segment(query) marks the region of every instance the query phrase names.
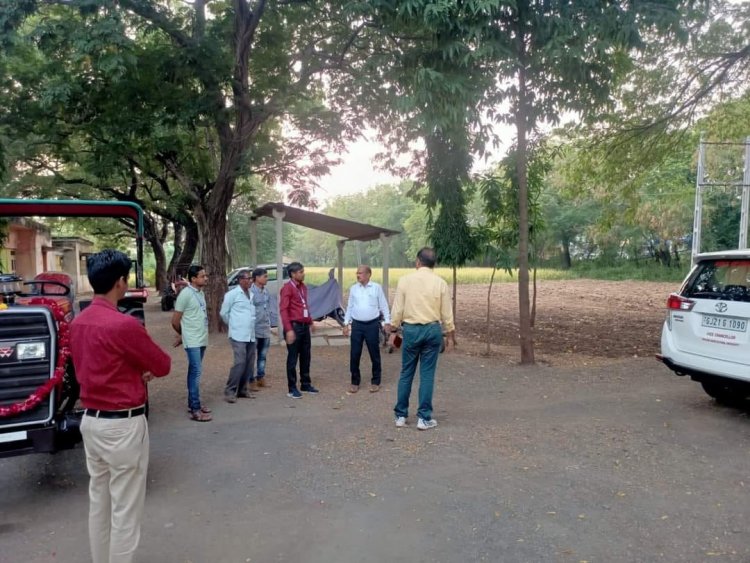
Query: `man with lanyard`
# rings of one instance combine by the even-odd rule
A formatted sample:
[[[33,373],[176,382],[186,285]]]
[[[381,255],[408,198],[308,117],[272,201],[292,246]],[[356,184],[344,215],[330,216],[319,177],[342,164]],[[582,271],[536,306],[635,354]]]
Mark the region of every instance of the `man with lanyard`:
[[[403,323],[402,366],[398,385],[397,402],[394,409],[396,427],[402,427],[406,425],[412,383],[418,362],[420,368],[419,403],[417,428],[422,431],[437,427],[437,422],[432,416],[432,401],[435,370],[443,339],[443,330],[447,339],[446,351],[450,351],[455,343],[455,331],[450,294],[447,283],[433,272],[436,259],[434,249],[425,247],[418,252],[416,263],[417,271],[401,278],[398,283],[392,314],[392,333]],[[391,338],[391,344],[395,338],[394,333]]]
[[[243,271],[238,277],[238,285],[226,292],[220,311],[221,318],[228,327],[228,335],[232,348],[234,361],[229,373],[228,379],[225,387],[225,400],[230,403],[236,403],[237,397],[250,398],[247,386],[254,370],[256,349],[255,336],[255,309],[250,291],[251,278],[249,272]]]
[[[266,287],[268,280],[268,274],[266,269],[262,268],[257,268],[252,271],[253,284],[251,288],[253,303],[255,307],[256,317],[255,330],[257,354],[257,372],[255,381],[255,385],[251,385],[251,390],[267,387],[270,387],[266,379],[266,358],[271,342],[270,297]]]
[[[139,542],[149,456],[149,436],[145,410],[147,396],[146,383],[153,378],[168,375],[172,359],[150,337],[141,323],[134,318],[118,311],[117,302],[125,296],[131,261],[124,253],[113,250],[105,250],[87,257],[88,278],[95,293],[93,301],[71,324],[71,354],[80,388],[80,398],[85,409],[81,427],[90,479],[89,488],[90,505],[89,516],[90,546],[94,563],[131,562]]]
[[[202,362],[208,342],[208,321],[205,297],[202,289],[207,285],[208,277],[203,267],[199,265],[191,265],[188,270],[187,276],[189,284],[179,293],[175,303],[175,310],[171,322],[172,326],[178,335],[174,346],[182,344],[186,351],[188,362],[187,382],[188,394],[188,407],[191,419],[196,421],[207,422],[212,420],[210,409],[201,405],[199,385],[202,371]]]
[[[370,280],[372,272],[368,265],[360,265],[356,270],[357,283],[350,288],[347,308],[345,316],[344,336],[349,336],[351,331],[350,354],[350,362],[351,384],[349,392],[354,394],[358,391],[361,379],[360,364],[363,342],[366,343],[372,365],[372,375],[370,392],[377,392],[381,383],[381,361],[379,343],[381,314],[384,321],[386,332],[390,332],[390,313],[386,298],[380,285]]]
[[[307,287],[304,283],[305,274],[303,265],[298,262],[293,262],[287,267],[291,279],[281,287],[279,309],[280,307],[281,324],[283,328],[288,352],[286,365],[288,385],[288,397],[300,400],[302,396],[297,387],[297,376],[296,369],[298,358],[300,367],[300,388],[303,393],[315,394],[319,391],[312,385],[310,375],[311,345],[311,326],[313,322],[309,312]]]

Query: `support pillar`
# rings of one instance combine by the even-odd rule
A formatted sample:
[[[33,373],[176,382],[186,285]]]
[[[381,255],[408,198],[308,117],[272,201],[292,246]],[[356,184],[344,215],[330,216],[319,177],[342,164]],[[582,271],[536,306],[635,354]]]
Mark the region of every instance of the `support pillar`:
[[[700,253],[701,241],[702,219],[702,193],[704,178],[705,147],[702,135],[699,146],[697,169],[696,188],[693,234],[692,240],[691,263],[695,266],[695,256]]]
[[[385,296],[388,301],[390,299],[389,290],[389,249],[390,237],[382,232],[379,236],[382,248],[382,285]]]
[[[250,233],[251,251],[250,262],[253,267],[255,267],[258,265],[257,254],[257,217],[251,217],[250,222]]]
[[[341,296],[340,297],[343,304],[343,294],[344,290],[343,279],[343,256],[344,246],[346,242],[345,240],[339,240],[336,242],[337,250],[337,279],[339,284]]]

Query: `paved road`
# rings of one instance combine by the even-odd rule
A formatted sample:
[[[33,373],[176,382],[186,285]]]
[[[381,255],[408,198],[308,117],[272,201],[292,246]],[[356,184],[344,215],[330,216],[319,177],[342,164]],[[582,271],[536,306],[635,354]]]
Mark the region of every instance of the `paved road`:
[[[229,405],[218,401],[225,373],[208,371],[204,385],[215,409],[215,422],[203,425],[186,420],[181,374],[171,386],[156,387],[152,394],[151,461],[145,523],[137,561],[142,563],[275,562],[333,563],[364,562],[653,562],[750,561],[750,422],[747,411],[718,407],[694,383],[672,376],[652,359],[635,359],[578,367],[517,367],[499,359],[453,355],[442,358],[436,396],[437,430],[418,433],[414,424],[397,431],[390,418],[399,358],[387,355],[385,384],[382,393],[346,395],[346,349],[315,349],[314,381],[324,392],[297,402],[285,398],[279,380],[258,399]],[[32,456],[0,460],[0,563],[81,562],[88,561],[86,473],[81,449],[50,456]],[[209,350],[208,363],[226,355],[226,346],[218,345]],[[271,362],[280,371],[279,357]]]

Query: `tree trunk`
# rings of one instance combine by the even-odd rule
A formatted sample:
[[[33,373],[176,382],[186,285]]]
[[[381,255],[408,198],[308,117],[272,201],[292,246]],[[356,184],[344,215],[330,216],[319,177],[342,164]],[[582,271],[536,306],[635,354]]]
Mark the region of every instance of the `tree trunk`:
[[[176,277],[176,267],[178,258],[182,252],[184,228],[180,223],[174,222],[172,223],[173,233],[173,252],[167,268],[167,276],[169,280],[174,280]]]
[[[231,175],[214,184],[211,194],[208,199],[195,207],[195,218],[198,229],[200,243],[201,263],[205,269],[209,280],[204,290],[206,299],[209,328],[209,332],[222,332],[224,327],[219,314],[223,298],[227,288],[226,281],[226,267],[228,254],[226,246],[226,230],[227,226],[226,213],[233,195],[235,180]]]
[[[568,236],[564,235],[561,242],[561,255],[562,263],[561,265],[563,269],[570,269],[572,266],[572,262],[570,252],[570,245],[571,243]]]
[[[156,239],[151,242],[151,247],[154,254],[156,265],[155,278],[156,291],[161,292],[167,287],[169,287],[169,282],[166,265],[167,262],[164,247],[161,240]]]
[[[517,134],[518,156],[516,165],[519,191],[518,195],[519,215],[519,277],[518,281],[519,293],[519,333],[521,356],[521,364],[527,365],[535,363],[534,353],[533,330],[530,311],[529,284],[529,223],[527,162],[528,156],[527,137],[530,117],[528,110],[528,95],[526,76],[526,52],[525,47],[526,35],[523,28],[524,24],[524,17],[519,17],[519,32],[516,39],[519,59],[518,72],[518,101],[515,118]]]
[[[154,255],[156,266],[154,281],[156,290],[161,291],[167,282],[166,277],[166,257],[162,241],[160,237],[160,230],[156,220],[150,213],[144,213],[144,237],[150,246]]]
[[[184,241],[181,245],[181,250],[179,255],[174,262],[174,274],[186,277],[187,270],[195,258],[200,242],[200,238],[197,224],[191,218],[190,222],[184,225]]]
[[[531,327],[533,328],[535,325],[536,314],[537,296],[537,268],[535,265],[533,268],[533,290],[532,294],[531,315]]]
[[[491,343],[490,341],[492,332],[490,322],[491,324],[491,293],[496,272],[497,268],[493,266],[487,297],[486,326],[485,334],[486,340],[485,355],[490,357],[491,351]]]
[[[457,267],[453,265],[452,271],[453,269],[453,278],[452,301],[452,310],[453,314],[454,322],[455,323],[457,319],[456,312],[457,314]]]

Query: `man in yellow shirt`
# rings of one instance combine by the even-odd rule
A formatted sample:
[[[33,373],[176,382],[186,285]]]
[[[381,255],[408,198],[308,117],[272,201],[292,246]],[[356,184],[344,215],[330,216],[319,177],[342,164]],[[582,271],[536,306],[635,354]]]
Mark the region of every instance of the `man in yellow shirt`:
[[[443,341],[443,333],[447,338],[446,351],[450,351],[455,343],[455,330],[451,300],[447,283],[433,272],[436,261],[435,250],[425,247],[418,252],[416,263],[417,271],[401,278],[398,283],[392,314],[392,325],[394,332],[401,324],[403,334],[402,365],[398,387],[397,402],[394,409],[396,427],[405,427],[412,384],[418,362],[420,367],[419,403],[417,428],[422,431],[437,427],[437,422],[432,416],[432,399],[437,361]]]

